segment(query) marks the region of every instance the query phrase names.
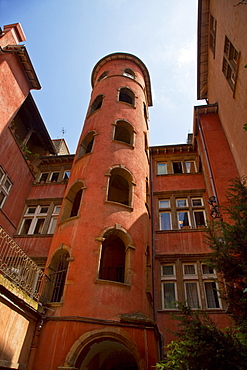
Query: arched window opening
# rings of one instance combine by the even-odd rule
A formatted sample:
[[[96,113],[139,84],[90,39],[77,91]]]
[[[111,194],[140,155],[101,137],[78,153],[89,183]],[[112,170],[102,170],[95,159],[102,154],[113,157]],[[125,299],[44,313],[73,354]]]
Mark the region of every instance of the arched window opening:
[[[128,144],[133,145],[133,128],[128,122],[124,121],[117,121],[115,128],[114,136],[114,140],[120,141]]]
[[[98,82],[102,80],[103,79],[108,76],[109,71],[105,71],[99,76],[98,81]]]
[[[99,279],[114,281],[124,283],[125,267],[125,245],[123,241],[118,234],[116,236],[116,230],[107,233],[104,237],[104,242],[102,243],[101,260],[99,274]]]
[[[132,69],[128,68],[127,68],[123,70],[123,76],[129,77],[130,78],[135,79],[135,74]]]
[[[74,217],[78,215],[78,213],[80,205],[82,194],[82,189],[80,189],[76,194],[74,200],[71,211],[70,216],[70,217]]]
[[[144,104],[143,102],[143,107],[144,117],[146,121],[148,118],[148,112],[146,106],[145,102]]]
[[[65,199],[62,216],[61,217],[61,222],[69,218],[73,217],[78,216],[81,201],[83,192],[83,183],[81,182],[76,182],[70,189]]]
[[[90,113],[90,114],[97,110],[101,108],[104,96],[105,95],[100,95],[98,96],[97,96],[91,106]]]
[[[78,157],[80,157],[84,155],[92,152],[94,141],[95,132],[93,131],[87,134],[81,142],[80,146],[79,147]]]
[[[135,96],[133,92],[128,88],[121,88],[119,94],[119,101],[120,101],[130,104],[134,106],[135,104]]]
[[[131,206],[131,197],[132,181],[132,177],[129,172],[124,169],[120,168],[115,168],[111,171],[108,192],[108,201],[111,201],[123,204],[129,206]]]
[[[50,296],[49,302],[61,302],[62,297],[63,295],[65,282],[68,268],[69,258],[69,254],[67,251],[63,250],[59,250],[53,257],[50,265],[49,268],[50,290],[49,288]]]

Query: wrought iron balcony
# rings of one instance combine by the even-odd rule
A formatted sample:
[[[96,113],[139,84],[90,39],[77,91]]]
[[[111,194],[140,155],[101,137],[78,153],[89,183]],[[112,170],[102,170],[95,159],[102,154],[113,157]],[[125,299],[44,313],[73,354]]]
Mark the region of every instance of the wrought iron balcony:
[[[0,225],[0,274],[1,274],[21,289],[30,297],[37,302],[43,301],[42,296],[44,289],[45,282],[47,278],[43,271],[39,268],[36,264],[8,234],[4,230]]]

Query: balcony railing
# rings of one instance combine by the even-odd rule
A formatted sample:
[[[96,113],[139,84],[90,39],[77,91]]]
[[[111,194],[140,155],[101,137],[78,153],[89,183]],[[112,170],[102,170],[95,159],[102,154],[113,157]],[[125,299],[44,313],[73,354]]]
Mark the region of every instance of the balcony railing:
[[[0,273],[5,277],[12,282],[18,287],[28,294],[27,295],[33,299],[38,302],[42,300],[41,296],[42,296],[46,279],[46,275],[44,273],[26,253],[22,249],[4,230],[0,225]]]

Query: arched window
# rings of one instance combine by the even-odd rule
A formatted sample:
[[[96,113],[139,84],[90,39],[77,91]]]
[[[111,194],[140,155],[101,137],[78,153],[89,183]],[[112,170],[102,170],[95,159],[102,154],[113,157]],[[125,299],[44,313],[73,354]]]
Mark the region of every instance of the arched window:
[[[127,68],[123,70],[123,76],[129,77],[130,78],[135,79],[135,74],[132,69],[128,68]]]
[[[50,280],[49,279],[50,284],[49,288],[49,296],[48,300],[51,302],[60,302],[62,298],[63,294],[66,277],[68,268],[69,258],[69,254],[66,250],[62,249],[60,249],[60,250],[56,252],[52,259],[49,269],[48,275]]]
[[[135,104],[135,96],[133,92],[133,91],[128,88],[121,88],[119,94],[119,101],[124,102],[130,104],[134,106]]]
[[[95,132],[93,131],[92,131],[88,133],[81,142],[79,148],[78,154],[78,158],[88,153],[91,153],[93,148]]]
[[[126,170],[122,168],[119,167],[111,169],[108,191],[108,201],[111,201],[123,204],[129,206],[131,206],[132,194],[132,190],[133,180],[131,174]]]
[[[101,257],[100,267],[99,274],[99,279],[114,281],[124,283],[125,279],[125,248],[126,250],[125,244],[121,237],[121,232],[114,229],[107,232],[104,236],[104,240],[102,244]]]
[[[104,96],[105,95],[98,95],[93,102],[90,109],[90,114],[97,110],[101,108]]]
[[[116,122],[116,124],[114,134],[114,140],[120,141],[128,144],[133,145],[133,128],[129,123],[125,121],[120,120]]]
[[[108,76],[109,71],[105,71],[99,76],[98,81],[98,82],[102,80],[103,79]]]
[[[84,187],[82,182],[76,182],[70,189],[66,197],[65,198],[62,216],[61,217],[61,221],[63,221],[69,218],[74,217],[78,215],[82,196]]]

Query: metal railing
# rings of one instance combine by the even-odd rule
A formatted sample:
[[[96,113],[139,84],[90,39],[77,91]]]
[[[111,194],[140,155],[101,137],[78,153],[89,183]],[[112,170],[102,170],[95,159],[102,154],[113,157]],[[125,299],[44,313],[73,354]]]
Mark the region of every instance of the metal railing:
[[[43,271],[36,264],[12,238],[6,233],[4,229],[0,225],[0,274],[1,274],[16,285],[18,287],[27,293],[27,295],[33,299],[38,302],[42,300],[42,296],[44,289],[45,282],[47,278]]]

